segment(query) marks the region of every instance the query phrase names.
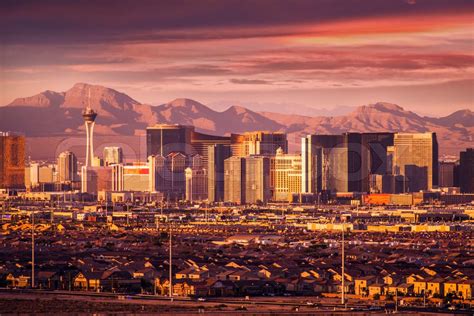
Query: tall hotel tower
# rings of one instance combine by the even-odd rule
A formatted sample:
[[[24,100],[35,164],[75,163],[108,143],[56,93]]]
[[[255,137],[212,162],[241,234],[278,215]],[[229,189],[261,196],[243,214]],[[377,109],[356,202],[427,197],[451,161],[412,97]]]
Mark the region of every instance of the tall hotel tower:
[[[94,155],[93,144],[93,131],[97,114],[90,106],[90,89],[89,92],[89,103],[85,110],[82,113],[85,124],[87,141],[86,139],[86,157],[85,164],[81,170],[81,192],[87,192],[91,190],[88,188],[88,184],[89,180],[88,170],[92,165]]]
[[[93,131],[97,114],[90,106],[90,103],[87,108],[83,111],[82,115],[84,119],[85,124],[87,141],[86,144],[86,159],[85,166],[91,166],[92,164],[94,152],[93,149]]]

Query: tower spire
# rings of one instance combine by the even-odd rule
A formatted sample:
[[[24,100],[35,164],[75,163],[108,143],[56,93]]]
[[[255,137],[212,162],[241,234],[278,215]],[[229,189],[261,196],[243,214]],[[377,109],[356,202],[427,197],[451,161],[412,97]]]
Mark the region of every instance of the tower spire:
[[[88,104],[87,108],[90,109],[91,109],[90,100],[91,95],[90,94],[90,86],[88,89]]]
[[[88,92],[88,101],[87,106],[82,113],[82,118],[83,116],[86,132],[86,155],[85,164],[82,170],[82,192],[87,192],[87,168],[92,165],[93,158],[94,153],[93,140],[93,132],[96,116],[97,118],[97,113],[92,109],[90,101],[90,86]]]

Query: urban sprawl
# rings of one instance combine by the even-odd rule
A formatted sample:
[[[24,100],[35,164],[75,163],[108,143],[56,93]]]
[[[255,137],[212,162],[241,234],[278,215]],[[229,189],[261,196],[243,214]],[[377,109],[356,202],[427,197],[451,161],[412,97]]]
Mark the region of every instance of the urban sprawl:
[[[0,271],[0,292],[30,291],[30,295],[54,291],[62,293],[112,295],[118,298],[164,298],[198,302],[201,310],[252,310],[260,301],[293,311],[332,308],[411,310],[472,310],[472,293],[474,289],[473,223],[474,215],[474,148],[468,148],[455,159],[439,159],[436,133],[345,133],[338,135],[309,135],[302,137],[299,153],[289,153],[286,133],[257,131],[220,137],[197,132],[193,126],[160,124],[146,128],[147,161],[128,162],[120,146],[105,146],[102,157],[94,156],[93,133],[97,113],[88,107],[83,113],[86,133],[85,163],[79,163],[73,150],[61,152],[55,163],[27,160],[25,136],[11,132],[0,133],[0,200],[1,204]]]

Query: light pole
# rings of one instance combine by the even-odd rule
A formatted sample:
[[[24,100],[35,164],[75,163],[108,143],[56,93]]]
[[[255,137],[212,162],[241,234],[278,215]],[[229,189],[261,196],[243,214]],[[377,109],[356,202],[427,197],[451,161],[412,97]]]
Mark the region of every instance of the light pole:
[[[173,284],[172,283],[172,226],[170,221],[169,238],[169,296],[172,301],[173,290],[172,289]]]
[[[35,286],[35,246],[34,231],[35,227],[34,218],[34,210],[32,210],[31,215],[31,232],[32,236],[31,240],[32,244],[32,250],[31,255],[32,259],[31,260],[32,264],[31,273],[31,287],[34,288]]]
[[[396,285],[395,305],[395,313],[399,312],[398,311],[398,289]]]
[[[341,304],[344,305],[345,303],[345,275],[344,256],[344,224],[341,220],[342,236],[342,240],[341,244],[342,252],[341,250],[342,269],[342,280],[341,299]]]

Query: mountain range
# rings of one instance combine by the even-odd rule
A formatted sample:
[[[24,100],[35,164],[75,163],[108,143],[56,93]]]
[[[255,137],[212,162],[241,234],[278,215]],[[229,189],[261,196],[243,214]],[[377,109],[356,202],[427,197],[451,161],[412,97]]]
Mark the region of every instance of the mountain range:
[[[52,140],[64,141],[67,137],[83,138],[84,128],[81,112],[88,103],[98,114],[94,132],[99,143],[103,140],[108,144],[115,142],[130,142],[130,149],[136,151],[137,143],[133,136],[144,135],[145,128],[156,123],[174,123],[194,125],[198,131],[218,135],[256,130],[282,131],[288,133],[290,149],[298,150],[299,140],[302,135],[315,133],[324,134],[339,133],[351,131],[356,132],[394,131],[409,132],[421,132],[432,131],[437,133],[441,154],[457,154],[461,150],[473,145],[474,137],[474,112],[468,109],[457,111],[447,116],[438,118],[422,116],[394,104],[383,102],[356,107],[354,111],[346,115],[336,116],[325,116],[315,110],[315,116],[292,115],[270,112],[256,112],[241,106],[231,106],[225,111],[216,111],[196,101],[184,98],[176,99],[168,103],[155,106],[138,102],[127,95],[110,88],[82,83],[78,83],[65,92],[46,91],[30,97],[18,98],[9,104],[0,108],[0,130],[22,132],[28,137],[30,154],[35,158],[53,158],[59,149]],[[143,147],[143,141],[137,145]]]

